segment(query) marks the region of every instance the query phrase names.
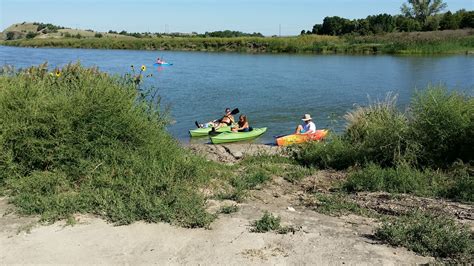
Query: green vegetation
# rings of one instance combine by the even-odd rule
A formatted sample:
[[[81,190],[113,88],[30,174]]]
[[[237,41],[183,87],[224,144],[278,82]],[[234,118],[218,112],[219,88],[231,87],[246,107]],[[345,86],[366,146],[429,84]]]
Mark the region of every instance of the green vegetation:
[[[25,214],[41,214],[43,220],[50,221],[71,217],[74,213],[94,213],[118,224],[126,224],[139,220],[151,222],[162,221],[189,227],[207,226],[214,217],[204,211],[204,199],[195,188],[208,181],[209,175],[207,164],[203,159],[188,154],[164,129],[167,118],[155,103],[143,100],[140,86],[130,77],[112,77],[93,68],[84,68],[79,65],[68,65],[51,73],[44,65],[29,68],[17,73],[6,72],[0,76],[0,181],[0,189]]]
[[[264,53],[303,53],[326,54],[344,53],[353,54],[375,54],[379,53],[394,54],[426,54],[449,53],[464,53],[474,51],[474,30],[465,30],[413,33],[393,33],[384,35],[364,36],[338,36],[309,35],[294,37],[238,37],[228,38],[206,37],[166,37],[138,38],[126,37],[118,38],[106,35],[101,38],[86,37],[81,39],[65,38],[26,39],[5,41],[1,42],[2,45],[28,47],[58,47],[104,49],[166,50],[205,51]]]
[[[339,216],[348,214],[352,213],[360,215],[369,217],[376,216],[375,212],[365,208],[361,207],[356,203],[347,198],[344,194],[337,193],[333,194],[315,193],[315,202],[310,204],[315,206],[318,212],[325,214]]]
[[[273,214],[266,212],[265,212],[263,216],[258,220],[254,221],[251,225],[253,227],[251,230],[252,232],[263,233],[271,231],[276,231],[281,228],[280,221],[281,223],[281,218],[277,216],[273,216]]]
[[[367,107],[359,107],[345,115],[347,123],[346,129],[341,136],[331,136],[326,142],[303,145],[294,149],[294,159],[303,165],[337,169],[353,169],[342,187],[348,192],[367,191],[386,191],[392,193],[407,193],[423,196],[434,196],[472,202],[474,198],[472,196],[474,180],[472,166],[473,156],[472,152],[474,133],[474,100],[471,96],[448,90],[441,86],[428,88],[415,94],[407,112],[403,113],[396,108],[395,98],[389,97],[386,101],[374,103]]]
[[[454,13],[449,11],[443,14],[438,14],[448,6],[441,0],[426,1],[408,0],[408,4],[403,4],[401,8],[401,15],[397,15],[393,16],[389,14],[370,15],[364,19],[355,19],[351,20],[337,16],[325,17],[322,24],[315,24],[311,31],[302,30],[300,34],[313,34],[338,36],[345,35],[354,35],[359,36],[399,32],[431,31],[444,30],[453,30],[467,28],[474,28],[474,11],[466,11],[464,8]]]
[[[415,212],[408,215],[393,220],[385,221],[381,227],[376,232],[376,237],[395,246],[404,246],[414,251],[424,255],[430,255],[441,258],[451,258],[464,259],[466,262],[473,258],[474,237],[468,228],[456,224],[453,220],[441,216],[429,215],[419,212]]]
[[[228,214],[237,212],[239,209],[240,208],[236,205],[225,205],[220,208],[219,213]]]
[[[421,254],[464,261],[472,260],[473,237],[468,229],[458,225],[453,220],[428,212],[418,212],[398,218],[370,210],[353,200],[350,193],[365,191],[373,192],[384,191],[390,193],[405,193],[418,196],[446,198],[469,203],[474,202],[473,138],[474,130],[474,98],[470,95],[448,90],[442,86],[434,86],[415,93],[405,112],[398,111],[394,97],[388,97],[385,101],[373,103],[366,107],[359,107],[345,115],[347,123],[346,128],[342,135],[332,135],[324,142],[306,144],[293,148],[293,158],[301,164],[320,168],[349,169],[348,178],[336,184],[332,189],[340,192],[329,194],[316,193],[307,204],[315,207],[318,212],[333,215],[342,215],[350,213],[386,220],[377,231],[376,236],[390,244],[404,246]]]

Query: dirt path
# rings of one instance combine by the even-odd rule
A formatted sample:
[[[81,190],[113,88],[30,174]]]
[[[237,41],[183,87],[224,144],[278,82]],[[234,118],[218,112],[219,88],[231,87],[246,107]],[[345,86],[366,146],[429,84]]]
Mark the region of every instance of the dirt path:
[[[28,229],[35,218],[19,217],[13,213],[8,213],[9,206],[6,198],[0,199],[0,261],[4,264],[48,263],[63,264],[189,264],[338,264],[412,264],[430,262],[432,258],[422,257],[401,248],[394,248],[376,243],[367,236],[372,233],[374,222],[370,219],[352,216],[338,218],[326,216],[298,204],[299,191],[282,179],[276,178],[262,190],[254,191],[246,203],[240,204],[238,213],[222,215],[211,225],[211,229],[185,229],[162,223],[150,224],[139,222],[126,226],[114,226],[92,216],[80,216],[78,224],[66,227],[62,221],[51,225],[41,225]],[[253,233],[249,231],[249,224],[262,216],[263,211],[269,211],[281,217],[284,224],[300,228],[297,232],[283,235],[274,233]],[[223,202],[209,201],[210,210],[217,209]],[[293,212],[288,207],[295,208]]]

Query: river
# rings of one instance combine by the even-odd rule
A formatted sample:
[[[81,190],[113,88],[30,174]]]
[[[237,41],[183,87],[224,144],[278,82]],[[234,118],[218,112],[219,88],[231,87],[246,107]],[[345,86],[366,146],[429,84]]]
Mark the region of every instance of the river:
[[[194,126],[195,119],[202,122],[218,118],[226,107],[237,108],[248,117],[252,127],[268,127],[267,133],[254,141],[261,143],[272,143],[273,136],[291,132],[300,121],[300,117],[306,113],[311,114],[318,128],[330,128],[339,132],[344,126],[343,115],[357,105],[365,105],[372,101],[385,98],[388,92],[398,95],[399,108],[403,108],[409,103],[411,95],[418,89],[423,89],[429,85],[443,84],[450,88],[473,94],[474,88],[474,56],[468,55],[434,56],[348,55],[305,55],[218,53],[196,52],[113,50],[70,49],[48,48],[21,48],[0,46],[0,64],[9,64],[18,68],[41,64],[47,61],[51,67],[62,66],[70,62],[80,61],[84,66],[96,66],[105,72],[122,74],[130,72],[130,65],[147,65],[147,74],[153,73],[152,77],[145,79],[145,85],[158,88],[164,105],[169,106],[173,122],[168,128],[169,132],[182,142],[207,142],[208,138],[190,139],[187,131]],[[152,66],[157,57],[163,57],[166,61],[173,62],[173,66],[159,68]]]

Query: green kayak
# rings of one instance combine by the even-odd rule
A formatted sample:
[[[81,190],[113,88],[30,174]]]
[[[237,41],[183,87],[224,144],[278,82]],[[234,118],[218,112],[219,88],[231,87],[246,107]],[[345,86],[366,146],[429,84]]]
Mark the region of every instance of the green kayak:
[[[198,128],[190,130],[189,131],[189,132],[192,138],[193,137],[208,136],[212,128],[210,127],[206,128]],[[216,131],[221,133],[224,132],[229,132],[231,131],[231,127],[229,126],[225,126],[227,127],[221,127]]]
[[[211,137],[211,141],[213,144],[217,144],[233,142],[248,140],[255,138],[261,135],[266,132],[267,128],[263,128],[254,128],[252,131],[248,132],[225,132],[213,137]]]

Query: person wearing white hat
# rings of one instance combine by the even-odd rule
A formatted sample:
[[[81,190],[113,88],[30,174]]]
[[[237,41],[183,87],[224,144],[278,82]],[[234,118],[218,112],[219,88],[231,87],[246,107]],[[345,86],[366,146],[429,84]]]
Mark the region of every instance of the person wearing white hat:
[[[314,122],[312,122],[312,118],[311,118],[310,114],[306,114],[302,117],[302,122],[303,120],[304,124],[298,126],[295,131],[295,134],[311,134],[316,132],[316,126]]]

